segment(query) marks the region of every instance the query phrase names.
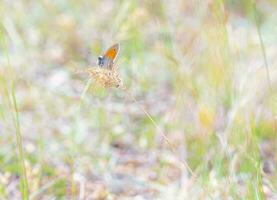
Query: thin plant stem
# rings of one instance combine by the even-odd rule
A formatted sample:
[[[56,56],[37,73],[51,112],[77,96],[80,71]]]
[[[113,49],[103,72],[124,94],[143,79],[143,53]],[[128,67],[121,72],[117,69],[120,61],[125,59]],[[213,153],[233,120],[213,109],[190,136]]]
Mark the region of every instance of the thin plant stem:
[[[139,106],[143,112],[149,119],[151,122],[158,130],[159,131],[166,142],[170,147],[171,151],[173,151],[174,155],[176,153],[174,148],[169,139],[165,134],[161,128],[156,122],[146,109],[141,105],[139,103],[126,89],[123,89],[123,91],[127,94],[130,99],[138,105],[139,105]],[[196,175],[186,162],[185,162],[181,160],[179,161],[188,169],[192,176],[196,178],[197,177]]]
[[[81,94],[80,103],[81,104],[85,96],[85,95],[89,89],[89,88],[91,84],[91,79],[89,79],[86,84],[86,85]]]
[[[183,161],[181,157],[175,150],[169,139],[158,124],[156,122],[146,109],[141,105],[138,102],[128,91],[126,87],[123,85],[119,87],[122,91],[124,91],[129,98],[130,99],[140,107],[140,108],[143,112],[148,118],[157,130],[159,131],[163,138],[169,146],[170,147],[170,151],[174,154],[172,155],[178,155],[177,158],[177,159],[181,164],[182,168],[187,169],[191,175],[193,179],[191,180],[196,180],[198,177],[193,171],[187,163],[186,161]],[[211,199],[213,199],[212,198],[208,190],[205,186],[202,186],[202,187]],[[83,95],[86,91],[86,86],[83,92],[83,93]],[[86,84],[89,85],[89,84],[90,83]],[[82,97],[81,98],[82,100]]]
[[[259,22],[258,14],[255,1],[253,0],[252,0],[252,4],[254,19],[257,32],[259,39],[262,55],[264,61],[264,65],[266,70],[266,76],[270,93],[272,93],[273,90],[271,82],[270,73],[267,58],[266,51],[263,39]],[[260,156],[259,156],[256,151],[254,155],[254,160],[256,161],[255,166],[256,175],[257,185],[256,197],[259,199],[265,199],[265,196],[262,185],[262,180],[263,178],[261,172],[262,170],[260,164]],[[254,141],[252,142],[257,145],[257,143],[255,135],[254,135],[250,138]],[[274,125],[274,129],[276,132],[276,122],[274,118],[273,120]],[[253,132],[252,128],[251,131],[252,132]]]
[[[63,180],[62,178],[64,177],[61,176],[59,176],[55,178],[46,183],[40,188],[36,191],[31,194],[30,195],[30,200],[37,199],[39,199],[37,198],[41,195],[42,197],[43,192],[44,192],[48,189],[54,186],[58,181]]]
[[[2,40],[4,48],[4,52],[6,53],[7,63],[9,71],[10,79],[11,83],[10,90],[10,92],[8,88],[9,88],[7,81],[5,82],[6,88],[5,90],[7,94],[7,100],[12,108],[14,112],[11,112],[13,124],[15,128],[16,142],[17,147],[18,151],[18,156],[20,168],[20,190],[22,199],[27,200],[29,199],[29,193],[27,177],[25,163],[24,161],[25,159],[22,143],[22,137],[21,133],[19,116],[19,112],[17,104],[15,90],[14,79],[10,60],[9,55],[7,51],[7,46],[3,32],[2,28],[0,31],[2,36],[3,36],[3,40]],[[10,100],[10,96],[11,94],[11,98]]]
[[[259,37],[259,41],[261,46],[261,49],[263,57],[266,70],[268,84],[271,91],[272,93],[272,89],[273,90],[271,81],[269,68],[267,58],[265,47],[262,36],[261,31],[259,24],[259,21],[257,11],[256,5],[254,1],[252,2],[254,15],[255,21],[255,23],[257,31]]]
[[[259,38],[259,40],[263,57],[264,61],[264,63],[266,70],[267,80],[269,88],[271,95],[273,92],[273,90],[272,83],[270,75],[269,66],[268,64],[266,51],[263,39],[261,32],[261,29],[259,23],[258,15],[257,11],[256,4],[253,0],[252,3],[256,27]],[[277,133],[277,120],[273,113],[274,132]]]
[[[25,200],[25,199],[29,199],[29,194],[27,177],[26,173],[26,169],[24,161],[24,153],[22,143],[22,137],[20,127],[19,115],[17,103],[14,89],[14,85],[12,85],[12,98],[13,104],[15,111],[15,115],[13,119],[16,131],[16,141],[18,149],[20,164],[21,168],[21,172],[23,175],[23,177],[21,177],[22,197]]]
[[[132,101],[138,105],[143,112],[148,118],[154,126],[160,133],[168,145],[169,145],[170,149],[170,150],[173,154],[174,155],[179,155],[176,151],[173,146],[169,139],[161,128],[149,113],[136,99],[125,87],[120,88],[123,90]],[[191,168],[186,161],[185,161],[179,156],[177,158],[178,160],[182,165],[185,169],[187,169],[194,179],[196,180],[198,177],[194,171]],[[212,200],[213,199],[210,193],[206,187],[204,186],[202,186],[202,187],[209,196]]]
[[[75,144],[76,146],[75,140],[73,134],[71,138],[72,139],[73,149],[71,149],[71,156],[70,154],[68,160],[70,167],[70,188],[72,200],[73,198],[74,200],[77,195],[76,192],[76,184],[74,180],[74,170],[75,162],[74,158],[76,151]],[[82,91],[80,98],[77,105],[76,106],[76,110],[77,114],[75,120],[75,124],[77,124],[77,120],[79,119],[81,113],[81,109],[82,103],[88,90],[89,90],[91,82],[91,79],[89,79],[86,84],[83,90]]]
[[[75,162],[74,157],[70,156],[69,159],[70,170],[70,174],[71,188],[70,186],[71,194],[71,198],[74,199],[75,199],[76,195],[77,197],[76,192],[76,185],[74,179],[74,170]]]

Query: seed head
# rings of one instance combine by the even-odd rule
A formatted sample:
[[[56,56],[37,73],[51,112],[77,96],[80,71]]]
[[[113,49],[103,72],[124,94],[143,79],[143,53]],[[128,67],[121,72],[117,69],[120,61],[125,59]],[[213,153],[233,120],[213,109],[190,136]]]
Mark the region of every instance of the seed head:
[[[115,87],[122,87],[123,85],[122,81],[118,73],[116,68],[114,67],[112,70],[98,67],[89,67],[88,70],[90,78],[92,78],[96,81],[95,82],[102,86],[106,88]]]

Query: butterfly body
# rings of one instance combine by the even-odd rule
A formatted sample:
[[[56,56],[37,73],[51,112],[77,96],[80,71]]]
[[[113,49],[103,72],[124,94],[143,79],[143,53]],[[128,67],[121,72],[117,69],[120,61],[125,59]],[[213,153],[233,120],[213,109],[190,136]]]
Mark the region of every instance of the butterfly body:
[[[112,65],[112,64],[111,60],[107,59],[102,56],[99,56],[98,59],[98,63],[97,61],[98,66],[103,67],[107,67],[111,65]]]
[[[114,61],[116,58],[119,51],[119,44],[115,44],[109,48],[104,54],[98,57],[98,61],[97,63],[99,67],[101,67],[106,68],[111,70],[112,68],[113,70]]]

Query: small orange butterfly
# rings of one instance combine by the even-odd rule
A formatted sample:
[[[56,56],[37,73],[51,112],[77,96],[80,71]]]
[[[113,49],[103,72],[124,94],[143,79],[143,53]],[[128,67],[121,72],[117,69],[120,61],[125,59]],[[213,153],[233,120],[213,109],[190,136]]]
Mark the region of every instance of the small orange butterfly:
[[[118,54],[119,50],[119,45],[118,43],[113,45],[104,53],[105,54],[98,57],[98,63],[97,61],[98,66],[112,70],[113,68],[114,62]]]

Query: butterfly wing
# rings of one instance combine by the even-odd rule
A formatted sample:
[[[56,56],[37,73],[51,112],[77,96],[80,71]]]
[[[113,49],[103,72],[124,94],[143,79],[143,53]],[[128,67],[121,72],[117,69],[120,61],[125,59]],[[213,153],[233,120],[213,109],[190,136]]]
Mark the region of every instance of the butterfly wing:
[[[104,54],[104,55],[98,57],[98,64],[101,68],[102,67],[112,70],[110,69],[113,69],[114,60],[115,60],[119,51],[119,44],[115,44],[109,48]]]
[[[115,60],[117,55],[119,51],[119,44],[117,44],[119,43],[115,44],[112,46],[105,52],[103,56],[113,61]]]

